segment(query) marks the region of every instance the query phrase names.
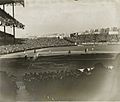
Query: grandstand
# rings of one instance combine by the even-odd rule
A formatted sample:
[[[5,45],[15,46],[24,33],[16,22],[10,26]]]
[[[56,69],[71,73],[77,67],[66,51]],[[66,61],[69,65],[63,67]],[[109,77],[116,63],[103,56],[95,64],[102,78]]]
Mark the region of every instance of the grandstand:
[[[30,39],[23,39],[22,44],[16,44],[12,45],[0,46],[0,54],[7,54],[11,53],[24,51],[36,49],[39,49],[51,47],[55,47],[70,46],[74,46],[74,43],[72,43],[68,41],[67,41],[64,39],[59,39],[55,37],[50,38],[48,37],[42,37],[44,38]]]
[[[87,44],[85,45],[90,44],[93,46],[94,45],[99,45],[104,46],[101,44],[115,44],[119,45],[120,43],[120,36],[118,35],[113,34],[113,35],[96,34],[79,35],[74,37],[63,37],[62,39],[58,37],[40,37],[33,39],[26,38],[24,39],[17,39],[16,41],[20,43],[16,44],[18,43],[11,45],[10,46],[10,41],[13,41],[9,39],[14,39],[14,36],[9,34],[5,34],[8,36],[7,39],[9,45],[5,45],[6,44],[2,42],[3,41],[4,41],[5,37],[4,39],[4,34],[2,31],[1,33],[1,44],[4,44],[4,45],[5,46],[0,46],[0,52],[1,50],[0,54],[7,54],[17,52],[26,51],[28,50],[39,49],[52,47],[56,47],[73,46],[77,46]],[[103,50],[106,49],[105,47]]]
[[[120,39],[120,33],[118,32],[120,32],[118,28],[117,27],[113,27],[111,28],[104,28],[98,29],[92,30],[94,29],[90,30],[87,30],[79,34],[78,33],[74,33],[70,34],[70,37],[66,37],[65,39],[71,42],[76,43],[79,45],[80,44],[84,44],[84,43],[88,44],[92,43],[90,44],[101,43],[119,43]]]
[[[17,52],[26,51],[28,50],[39,49],[52,47],[56,47],[73,46],[86,45],[91,44],[92,46],[95,45],[106,44],[110,45],[111,44],[115,44],[119,45],[120,43],[120,35],[118,34],[108,34],[108,31],[107,34],[105,34],[101,33],[97,34],[93,32],[93,34],[90,33],[86,34],[79,34],[81,35],[74,33],[75,34],[71,36],[71,35],[70,33],[70,37],[61,37],[63,38],[57,37],[41,37],[30,39],[31,38],[26,38],[16,39],[16,44],[11,45],[11,43],[9,42],[14,41],[11,39],[14,39],[14,35],[11,35],[6,33],[6,39],[4,36],[4,32],[1,31],[0,33],[1,41],[1,45],[3,44],[4,46],[0,46],[0,52],[1,50],[0,54],[7,54]],[[102,31],[103,33],[103,29],[102,27]],[[5,41],[7,40],[7,42],[3,42]],[[106,49],[105,47],[103,50]]]
[[[2,32],[1,30],[2,36],[3,34],[4,32],[4,39],[3,41],[3,37],[1,38],[0,39],[2,39],[2,41],[0,41],[1,42],[5,41],[4,42],[4,45],[7,41],[7,43],[11,43],[14,42],[15,43],[15,27],[16,28],[24,29],[24,25],[15,19],[14,14],[15,16],[15,6],[16,4],[20,4],[24,6],[24,0],[0,0],[0,5],[4,6],[2,7],[4,8],[0,8],[0,20],[1,24],[0,25],[4,27],[4,31]],[[14,41],[10,42],[9,41],[8,39],[7,39],[9,35],[6,33],[6,26],[9,26],[13,28],[13,32],[11,40],[14,40]],[[7,5],[11,5],[12,7],[12,16],[8,13],[5,11],[6,4]]]

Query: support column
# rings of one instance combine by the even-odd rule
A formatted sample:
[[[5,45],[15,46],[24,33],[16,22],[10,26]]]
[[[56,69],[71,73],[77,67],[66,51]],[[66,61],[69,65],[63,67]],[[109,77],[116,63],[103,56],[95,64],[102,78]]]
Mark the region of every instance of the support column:
[[[12,7],[13,18],[15,18],[15,7],[13,6],[15,6],[13,2]],[[15,25],[13,25],[13,31],[14,41],[14,45],[15,43],[15,36],[16,38],[15,33]]]
[[[6,33],[6,26],[4,26],[4,33]],[[3,9],[5,12],[5,5],[3,5]]]
[[[6,34],[4,36],[4,42],[6,45],[7,41],[7,37]],[[6,26],[4,24],[4,32],[5,34],[6,32]],[[3,9],[5,12],[5,5],[3,5]]]

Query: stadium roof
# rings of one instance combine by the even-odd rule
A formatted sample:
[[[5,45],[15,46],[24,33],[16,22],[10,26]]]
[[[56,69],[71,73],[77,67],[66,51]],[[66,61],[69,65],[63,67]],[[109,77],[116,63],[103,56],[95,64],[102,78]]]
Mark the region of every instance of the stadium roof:
[[[0,25],[3,26],[13,26],[14,24],[14,27],[20,28],[24,29],[24,25],[11,16],[3,10],[0,8],[0,20],[1,24]]]
[[[0,0],[0,5],[10,4],[15,3],[16,4],[20,4],[24,6],[24,0]]]

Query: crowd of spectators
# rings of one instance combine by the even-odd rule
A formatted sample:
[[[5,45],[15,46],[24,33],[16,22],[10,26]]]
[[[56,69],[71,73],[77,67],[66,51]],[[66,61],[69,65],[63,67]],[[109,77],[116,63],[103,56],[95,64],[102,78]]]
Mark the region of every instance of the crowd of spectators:
[[[94,43],[105,42],[109,42],[107,43],[112,42],[119,42],[120,40],[120,39],[119,35],[113,35],[99,34],[89,34],[85,35],[79,35],[70,37],[66,37],[67,40],[71,42],[78,43],[76,44],[89,43]]]
[[[55,37],[44,37],[33,39],[24,39],[22,42],[22,44],[17,44],[17,43],[12,45],[10,44],[11,45],[6,45],[0,46],[0,54],[5,54],[17,52],[22,51],[28,50],[41,48],[54,47],[69,46],[77,45],[85,43],[101,43],[105,42],[103,43],[119,42],[120,38],[120,36],[116,35],[112,35],[98,34],[88,34],[86,35],[80,35],[72,37],[64,37],[63,39]]]
[[[43,38],[31,39],[24,39],[24,40],[23,44],[19,44],[7,45],[0,46],[0,54],[5,54],[17,52],[22,51],[28,50],[41,48],[52,47],[68,46],[74,45],[74,43],[72,43],[63,39],[57,38],[55,37],[51,38],[45,37],[47,38]]]
[[[34,46],[39,47],[51,47],[62,46],[66,46],[73,45],[71,43],[63,39],[62,39],[55,37],[50,37],[52,38],[48,37],[42,37],[44,38],[30,39],[25,41],[25,44],[28,44],[28,47],[31,43],[32,44],[31,47],[33,46],[34,48]]]
[[[5,72],[4,71],[0,71],[0,101],[3,102],[3,101],[6,102],[12,102],[10,101],[14,102],[16,98],[17,91],[16,78],[14,75],[9,75]]]

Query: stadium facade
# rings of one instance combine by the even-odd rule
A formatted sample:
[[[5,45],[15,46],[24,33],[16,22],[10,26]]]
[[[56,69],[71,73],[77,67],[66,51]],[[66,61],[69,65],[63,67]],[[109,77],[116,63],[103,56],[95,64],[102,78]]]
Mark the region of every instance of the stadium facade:
[[[0,6],[1,4],[0,13],[0,26],[4,27],[4,31],[0,31],[0,42],[6,44],[11,43],[15,43],[15,39],[16,31],[15,29],[17,28],[24,29],[24,25],[17,20],[15,18],[15,7],[17,4],[25,6],[24,5],[24,0],[0,0]],[[12,15],[11,15],[5,11],[6,6],[8,6],[8,5],[12,6]],[[7,26],[11,27],[13,30],[13,34],[9,35],[11,34],[6,33],[6,28]]]

